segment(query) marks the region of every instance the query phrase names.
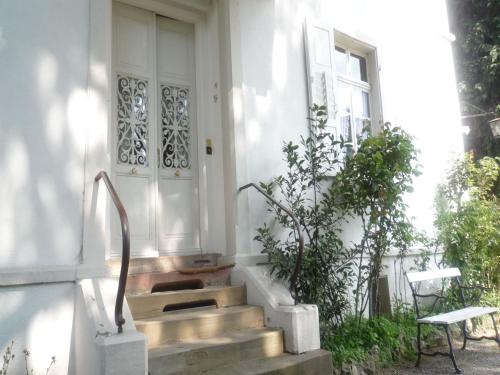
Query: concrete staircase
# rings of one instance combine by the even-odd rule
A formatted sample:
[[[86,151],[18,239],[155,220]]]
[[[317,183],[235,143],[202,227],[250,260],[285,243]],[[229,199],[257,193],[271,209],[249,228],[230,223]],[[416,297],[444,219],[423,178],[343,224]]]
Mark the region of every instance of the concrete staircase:
[[[135,293],[127,297],[128,303],[134,318],[137,329],[148,337],[149,353],[149,371],[150,375],[183,374],[208,374],[212,375],[249,374],[297,375],[302,374],[332,375],[331,353],[321,350],[314,351],[299,355],[292,355],[284,352],[282,329],[265,327],[263,308],[256,306],[246,305],[246,287],[218,285],[205,287],[201,289],[168,291],[155,293]]]

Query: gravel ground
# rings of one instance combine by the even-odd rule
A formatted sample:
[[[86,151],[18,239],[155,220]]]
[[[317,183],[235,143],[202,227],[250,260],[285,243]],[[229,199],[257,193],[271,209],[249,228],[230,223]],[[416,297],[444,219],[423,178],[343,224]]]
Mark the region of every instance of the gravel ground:
[[[500,375],[500,347],[496,342],[487,340],[477,342],[471,341],[467,341],[467,348],[464,352],[460,350],[462,342],[454,342],[455,355],[458,365],[463,371],[463,375]],[[381,375],[388,375],[399,374],[404,375],[409,374],[454,374],[455,372],[450,358],[441,356],[431,357],[423,356],[421,361],[420,368],[415,368],[413,363],[409,363],[396,368],[392,368],[384,371]],[[447,347],[438,349],[442,351],[448,351]]]

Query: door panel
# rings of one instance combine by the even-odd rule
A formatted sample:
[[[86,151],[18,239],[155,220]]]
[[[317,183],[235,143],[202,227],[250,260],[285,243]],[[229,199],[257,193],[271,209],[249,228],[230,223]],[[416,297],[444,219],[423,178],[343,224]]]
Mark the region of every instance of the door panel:
[[[159,196],[159,210],[164,214],[160,223],[160,242],[163,246],[160,250],[168,252],[177,252],[183,249],[195,249],[199,247],[197,233],[198,224],[193,215],[194,208],[193,205],[191,180],[181,179],[160,178],[159,189],[161,193]]]
[[[158,61],[162,63],[158,65],[159,76],[172,75],[179,76],[180,79],[189,80],[191,76],[190,65],[186,64],[192,58],[190,48],[190,40],[189,29],[187,28],[183,32],[177,28],[172,27],[172,24],[168,25],[168,21],[160,20],[159,22],[158,37],[158,44],[160,45],[169,46],[169,48],[158,48]],[[173,51],[177,52],[174,54],[171,52]]]
[[[194,29],[191,25],[158,16],[157,20],[158,30],[157,64],[159,88],[159,130],[159,153],[160,157],[158,194],[159,198],[158,212],[159,248],[160,253],[186,253],[199,250],[199,207],[197,161],[196,146],[197,142],[196,131],[195,73],[194,64]]]
[[[112,160],[114,183],[128,213],[131,233],[131,251],[133,256],[154,256],[160,254],[184,254],[200,251],[200,225],[198,187],[197,138],[195,81],[194,26],[158,16],[153,13],[116,2],[113,7],[113,23],[114,111],[112,139],[114,149]],[[112,255],[121,255],[121,231],[117,213],[112,212]]]
[[[150,188],[152,180],[146,176],[140,176],[132,178],[128,176],[118,175],[116,178],[116,189],[121,192],[120,197],[127,210],[130,228],[131,240],[151,240],[153,226],[150,219],[152,217],[150,210],[152,200]]]
[[[116,28],[117,48],[116,63],[126,67],[148,72],[151,64],[149,60],[149,50],[152,45],[147,19],[142,19],[132,12],[121,11],[116,20]]]
[[[112,161],[114,182],[118,193],[124,204],[129,218],[131,238],[131,251],[134,256],[151,256],[157,254],[155,230],[156,215],[155,211],[156,191],[156,160],[155,143],[156,133],[155,120],[156,103],[155,62],[154,58],[155,40],[155,19],[152,13],[121,4],[113,4],[113,31],[114,95],[113,102],[114,109],[112,139],[114,151]],[[118,214],[112,213],[112,255],[121,255],[121,232]]]

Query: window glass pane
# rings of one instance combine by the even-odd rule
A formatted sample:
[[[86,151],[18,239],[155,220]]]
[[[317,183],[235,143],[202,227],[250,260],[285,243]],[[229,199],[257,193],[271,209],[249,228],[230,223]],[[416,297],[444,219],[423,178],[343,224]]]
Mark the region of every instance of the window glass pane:
[[[367,138],[370,133],[371,129],[371,122],[369,119],[363,118],[356,118],[354,119],[355,123],[355,127],[356,135],[359,145],[360,140]]]
[[[351,86],[343,82],[338,81],[338,112],[340,124],[340,134],[344,140],[351,142],[352,141],[351,120]]]
[[[149,132],[148,103],[149,95],[148,80],[146,80],[118,74],[117,79],[117,159],[118,164],[133,165],[148,167]]]
[[[370,117],[370,101],[368,92],[358,87],[353,87],[353,112],[355,116],[358,116],[368,118]]]
[[[365,91],[362,92],[363,102],[363,116],[367,117],[371,117],[370,114],[370,104],[369,93]]]
[[[338,107],[338,111],[342,114],[350,114],[351,112],[351,86],[339,80],[338,85],[337,101]]]
[[[363,82],[368,82],[367,76],[367,72],[366,59],[363,57],[350,53],[350,57],[351,77],[356,80],[365,81]]]
[[[352,142],[351,122],[351,118],[350,115],[341,115],[340,118],[340,135],[344,141]]]
[[[347,75],[347,54],[345,50],[339,47],[335,47],[335,52],[334,56],[335,60],[335,65],[337,74],[340,74]]]
[[[353,114],[354,118],[355,128],[356,135],[358,140],[360,139],[366,138],[369,132],[371,122],[370,121],[369,98],[369,93],[366,91],[358,87],[352,87]]]

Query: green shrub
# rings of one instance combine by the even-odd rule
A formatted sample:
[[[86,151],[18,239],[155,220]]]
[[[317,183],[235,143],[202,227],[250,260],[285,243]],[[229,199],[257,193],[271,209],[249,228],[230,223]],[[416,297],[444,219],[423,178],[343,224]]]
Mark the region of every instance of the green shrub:
[[[417,233],[406,213],[407,208],[405,195],[413,191],[412,185],[414,177],[419,175],[417,160],[417,151],[413,143],[413,138],[401,128],[386,123],[378,134],[369,136],[361,142],[357,152],[347,157],[337,176],[329,196],[339,201],[338,205],[344,217],[360,218],[362,230],[362,239],[354,244],[355,252],[359,255],[357,269],[357,282],[354,294],[354,313],[361,317],[368,306],[369,317],[377,316],[379,308],[378,282],[382,269],[382,259],[390,250],[397,249],[403,256],[417,240]]]
[[[261,183],[261,187],[270,195],[275,197],[289,207],[297,218],[305,238],[304,252],[299,276],[297,282],[296,299],[302,303],[312,303],[318,305],[322,334],[342,321],[342,317],[348,306],[348,290],[353,276],[352,265],[352,256],[344,246],[339,237],[341,222],[337,212],[337,207],[325,195],[333,181],[331,177],[341,161],[341,152],[348,146],[343,142],[335,140],[330,132],[324,131],[327,120],[325,107],[313,106],[310,131],[307,137],[301,137],[300,144],[284,143],[282,150],[287,169],[283,175],[276,176],[268,183]],[[271,225],[280,224],[289,234],[285,240],[276,238],[269,226],[265,224],[257,230],[256,240],[262,244],[262,252],[268,256],[272,272],[282,280],[289,280],[294,269],[297,257],[297,235],[294,224],[288,215],[280,209],[270,203],[269,210],[273,219]]]
[[[495,159],[486,157],[477,162],[473,158],[473,154],[467,153],[462,160],[455,161],[445,183],[439,186],[436,202],[437,213],[435,223],[438,233],[438,240],[444,250],[444,260],[447,265],[460,268],[464,282],[470,285],[480,284],[495,289],[497,294],[500,288],[500,200],[494,192],[494,187],[499,177],[500,168]]]
[[[333,331],[323,343],[324,347],[332,352],[334,365],[340,367],[345,363],[360,363],[367,360],[370,352],[376,351],[378,364],[384,367],[402,360],[413,360],[416,356],[416,347],[415,343],[416,333],[416,319],[414,314],[398,312],[389,318],[380,316],[369,319],[359,319],[353,316],[346,319],[343,324]],[[423,326],[423,337],[427,336],[434,328]]]
[[[310,133],[297,144],[290,142],[284,144],[282,149],[286,166],[286,172],[259,186],[290,209],[298,220],[305,239],[304,254],[295,296],[299,302],[316,304],[319,310],[322,345],[332,351],[336,363],[363,361],[374,347],[378,347],[377,361],[384,365],[400,359],[413,356],[416,333],[415,317],[411,314],[398,313],[391,319],[377,316],[377,281],[382,268],[382,257],[391,249],[399,249],[402,257],[416,239],[415,231],[406,215],[405,194],[410,192],[413,179],[418,173],[415,148],[412,137],[401,128],[385,125],[380,133],[362,140],[356,153],[351,152],[349,144],[335,139],[333,135],[325,130],[327,120],[325,107],[313,106]],[[297,233],[293,222],[282,210],[269,202],[269,210],[273,220],[257,229],[256,240],[262,244],[262,252],[268,256],[272,272],[282,280],[290,280],[297,257]],[[340,239],[341,227],[352,218],[361,218],[364,233],[359,243],[347,246]],[[272,226],[277,224],[286,229],[287,237],[276,237]],[[354,307],[349,304],[349,290],[354,287]],[[370,320],[362,318],[368,305]]]

